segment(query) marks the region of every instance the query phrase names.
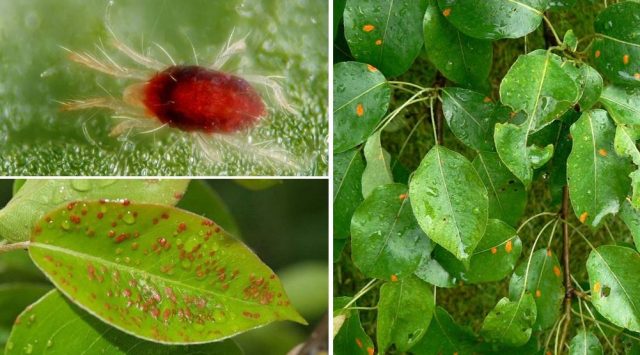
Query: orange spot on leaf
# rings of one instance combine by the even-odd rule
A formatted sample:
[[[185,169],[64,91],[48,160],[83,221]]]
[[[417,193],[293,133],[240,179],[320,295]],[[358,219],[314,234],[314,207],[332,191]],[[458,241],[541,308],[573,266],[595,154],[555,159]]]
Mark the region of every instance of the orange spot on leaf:
[[[492,102],[492,98],[491,98],[487,96],[487,98],[486,96],[483,100],[483,102],[488,103]]]
[[[623,62],[626,66],[629,62],[629,60],[630,58],[628,54],[625,54],[623,57]]]
[[[375,41],[375,45],[379,45],[378,46],[382,45],[382,41],[383,40],[379,39]]]
[[[355,340],[358,347],[362,348],[363,346],[362,341],[358,338],[355,339]]]
[[[374,349],[372,347],[368,347],[367,350],[368,355],[374,355]]]
[[[452,8],[447,8],[443,10],[443,15],[446,17],[450,16],[452,10],[450,9]]]
[[[375,28],[375,26],[370,24],[365,24],[367,25],[364,25],[362,29],[363,29],[364,32],[370,32],[374,30]]]
[[[367,64],[367,67],[370,72],[377,72],[377,68],[369,64]]]
[[[582,223],[585,223],[587,219],[588,215],[588,213],[587,212],[583,212],[579,217],[579,221]]]
[[[548,257],[551,257],[552,256],[552,252],[550,248],[548,248],[547,251],[547,253],[546,253]]]
[[[399,199],[402,200],[406,199],[408,196],[406,193],[401,194],[399,195]]]
[[[605,157],[606,157],[608,153],[607,152],[605,149],[599,149],[598,152],[600,156]]]
[[[541,296],[541,292],[539,289],[535,291],[535,294],[536,298],[540,298]]]
[[[492,247],[491,249],[491,253],[494,254],[498,253],[497,252],[497,248],[496,247]]]
[[[397,282],[398,280],[398,279],[397,275],[393,274],[390,278],[392,282]]]
[[[593,287],[593,291],[596,293],[600,292],[601,288],[601,286],[600,282],[595,282],[594,286]]]
[[[596,50],[594,54],[595,58],[599,58],[601,56],[601,52],[600,50]]]
[[[513,246],[512,240],[510,240],[506,243],[505,247],[505,251],[508,253],[512,252]]]
[[[360,103],[359,103],[356,108],[356,114],[360,117],[362,117],[364,114],[364,108],[362,104]]]
[[[553,269],[554,274],[558,277],[562,276],[561,275],[561,271],[559,267],[558,266],[554,266]]]

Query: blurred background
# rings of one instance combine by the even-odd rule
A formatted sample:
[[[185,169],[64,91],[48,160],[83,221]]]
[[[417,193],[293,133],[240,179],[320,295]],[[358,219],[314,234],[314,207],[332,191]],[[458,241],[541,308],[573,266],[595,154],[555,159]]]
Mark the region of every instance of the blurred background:
[[[328,307],[328,181],[324,179],[302,180],[193,180],[178,207],[209,217],[250,246],[263,261],[279,275],[292,302],[309,324],[304,326],[288,322],[278,322],[243,334],[235,338],[247,354],[284,355],[298,344],[306,342],[319,324],[327,325],[323,319]],[[16,316],[50,287],[44,277],[33,265],[24,251],[15,251],[0,254],[0,349],[3,349]],[[11,199],[14,180],[0,180],[0,208]],[[12,288],[20,286],[23,297],[6,297],[12,294]]]

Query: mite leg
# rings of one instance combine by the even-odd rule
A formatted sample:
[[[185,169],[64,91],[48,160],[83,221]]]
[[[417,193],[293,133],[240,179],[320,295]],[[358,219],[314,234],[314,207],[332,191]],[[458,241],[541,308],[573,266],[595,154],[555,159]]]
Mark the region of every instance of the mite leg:
[[[244,37],[239,40],[232,43],[233,30],[227,42],[221,52],[217,56],[214,62],[210,67],[212,69],[218,70],[224,66],[230,58],[236,55],[240,54],[245,51],[246,47],[246,39],[248,36],[248,34]]]
[[[115,38],[110,42],[113,46],[132,60],[137,63],[141,65],[151,69],[155,71],[161,71],[168,66],[152,58],[146,56],[134,50],[130,47],[116,38]],[[168,55],[161,46],[160,48]]]
[[[92,98],[80,100],[73,100],[62,102],[60,102],[62,111],[72,111],[88,109],[95,108],[104,108],[109,109],[118,113],[125,114],[129,114],[133,112],[124,102],[107,97],[99,97],[97,98]]]
[[[256,75],[244,75],[243,73],[242,77],[249,82],[255,84],[259,85],[264,86],[272,92],[276,102],[280,107],[292,114],[298,114],[298,112],[288,101],[284,93],[282,86],[272,77]]]
[[[146,80],[146,77],[140,73],[121,66],[116,63],[110,57],[106,56],[107,60],[101,60],[87,52],[78,52],[72,51],[66,48],[62,47],[65,50],[69,52],[69,59],[75,62],[109,75],[122,78],[133,78],[141,80]],[[103,52],[103,54],[107,54]]]
[[[223,163],[221,148],[219,145],[211,141],[212,137],[211,136],[199,133],[195,133],[195,139],[202,153],[204,154],[205,158],[212,162],[217,163]]]
[[[135,130],[143,130],[148,131],[145,133],[151,133],[158,129],[163,128],[163,126],[158,124],[155,120],[151,120],[146,118],[137,117],[115,116],[113,118],[124,118],[124,120],[115,126],[110,132],[110,136],[114,137],[123,135],[124,133],[129,132]]]
[[[238,154],[242,154],[261,164],[265,164],[274,168],[283,168],[297,172],[301,170],[301,166],[290,153],[279,147],[271,146],[268,142],[262,143],[254,143],[236,135],[217,134],[209,139],[223,144],[228,148]]]

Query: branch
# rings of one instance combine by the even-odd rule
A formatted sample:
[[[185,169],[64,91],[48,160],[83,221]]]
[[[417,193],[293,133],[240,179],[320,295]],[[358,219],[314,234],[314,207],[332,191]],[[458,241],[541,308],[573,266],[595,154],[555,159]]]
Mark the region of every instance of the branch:
[[[0,253],[12,251],[14,250],[27,249],[29,245],[28,241],[24,242],[20,242],[16,243],[4,244],[0,245]]]
[[[560,339],[560,346],[565,343],[568,331],[569,324],[571,323],[571,308],[574,292],[571,281],[570,264],[570,248],[569,227],[567,219],[569,215],[569,192],[568,187],[566,184],[563,188],[563,195],[561,213],[561,217],[563,221],[563,246],[562,261],[564,272],[564,282],[565,292],[564,303],[565,321],[562,332],[562,335]]]
[[[326,354],[328,351],[328,338],[329,334],[328,325],[329,320],[328,317],[328,313],[325,314],[305,343],[299,345],[290,351],[288,355],[311,355]]]

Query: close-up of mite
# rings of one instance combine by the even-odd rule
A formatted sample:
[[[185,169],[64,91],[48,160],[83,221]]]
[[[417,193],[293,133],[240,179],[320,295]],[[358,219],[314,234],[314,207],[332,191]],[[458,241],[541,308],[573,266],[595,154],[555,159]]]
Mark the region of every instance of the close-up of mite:
[[[269,76],[236,74],[223,69],[232,57],[242,55],[246,48],[246,37],[234,41],[232,34],[211,64],[200,65],[194,52],[195,64],[178,64],[161,45],[154,43],[167,57],[171,63],[167,64],[134,50],[116,36],[109,23],[109,9],[107,9],[106,26],[111,38],[109,44],[142,68],[134,69],[118,64],[107,52],[102,44],[96,46],[100,53],[101,58],[87,51],[76,51],[63,47],[71,61],[112,76],[136,81],[123,89],[122,100],[111,96],[68,100],[61,103],[63,112],[98,108],[111,110],[118,123],[111,130],[111,136],[118,136],[132,132],[150,133],[166,128],[174,129],[185,133],[193,138],[194,151],[200,150],[208,160],[220,163],[223,159],[223,151],[230,150],[258,163],[297,170],[302,166],[285,149],[270,142],[254,142],[249,132],[269,114],[269,108],[295,114],[295,110],[287,101],[282,88],[275,78]],[[269,100],[264,99],[255,87],[262,87]]]

